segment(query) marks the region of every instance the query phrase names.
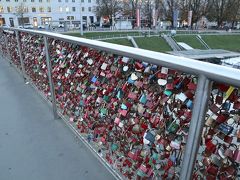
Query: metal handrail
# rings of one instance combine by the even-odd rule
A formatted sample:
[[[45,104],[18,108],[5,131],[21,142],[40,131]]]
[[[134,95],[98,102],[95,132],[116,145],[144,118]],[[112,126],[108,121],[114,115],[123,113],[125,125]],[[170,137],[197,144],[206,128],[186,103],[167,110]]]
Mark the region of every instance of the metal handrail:
[[[66,35],[49,32],[44,32],[40,31],[30,30],[15,28],[11,28],[10,30],[25,32],[49,37],[81,45],[86,46],[100,50],[102,50],[120,55],[125,56],[132,58],[141,60],[145,62],[168,67],[174,69],[182,71],[187,73],[200,75],[199,74],[204,75],[211,80],[225,83],[230,84],[237,86],[240,86],[240,71],[235,69],[205,62],[198,61],[188,58],[171,55],[168,54],[141,49],[137,49],[132,47],[128,47],[120,45],[104,42]],[[9,29],[8,27],[4,29]]]
[[[217,65],[204,62],[197,61],[189,58],[179,57],[167,54],[156,52],[140,49],[98,41],[75,37],[47,32],[38,31],[14,28],[3,28],[5,29],[20,32],[24,32],[37,35],[43,36],[45,41],[45,45],[46,51],[48,51],[48,47],[46,38],[48,37],[92,48],[105,51],[122,56],[126,56],[130,58],[141,60],[145,62],[167,67],[172,69],[179,70],[186,73],[198,75],[198,79],[199,78],[193,106],[192,115],[188,137],[188,139],[185,150],[180,179],[185,180],[191,179],[192,174],[200,142],[202,132],[205,120],[206,111],[208,104],[209,96],[211,89],[212,81],[216,81],[240,87],[240,71],[232,68]],[[50,76],[49,82],[53,90],[53,84]],[[54,103],[54,95],[51,97],[53,98],[52,102]],[[45,60],[50,61],[50,57]],[[48,67],[49,72],[51,72],[50,68]],[[53,103],[53,108],[55,105]]]

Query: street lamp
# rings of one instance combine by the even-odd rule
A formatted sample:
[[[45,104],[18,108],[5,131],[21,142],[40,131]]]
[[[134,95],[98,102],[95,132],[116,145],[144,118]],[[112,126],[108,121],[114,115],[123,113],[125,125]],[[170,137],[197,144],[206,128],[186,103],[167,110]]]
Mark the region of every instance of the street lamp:
[[[80,33],[82,37],[83,35],[83,25],[82,12],[82,0],[80,0]]]

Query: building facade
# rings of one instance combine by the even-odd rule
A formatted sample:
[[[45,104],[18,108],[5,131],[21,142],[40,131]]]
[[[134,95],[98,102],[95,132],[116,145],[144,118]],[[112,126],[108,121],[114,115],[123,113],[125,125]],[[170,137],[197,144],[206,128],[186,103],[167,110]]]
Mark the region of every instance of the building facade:
[[[36,27],[40,25],[52,24],[53,25],[58,25],[66,21],[67,21],[73,24],[79,24],[81,15],[82,13],[83,22],[87,24],[93,23],[97,21],[94,11],[96,4],[95,0],[0,0],[0,25],[5,24],[12,27],[17,27],[26,23],[29,23]]]

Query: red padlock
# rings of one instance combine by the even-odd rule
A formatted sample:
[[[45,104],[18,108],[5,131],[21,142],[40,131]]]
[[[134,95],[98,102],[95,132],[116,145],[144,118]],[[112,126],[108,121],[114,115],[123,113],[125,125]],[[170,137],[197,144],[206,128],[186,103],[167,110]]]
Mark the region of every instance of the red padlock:
[[[209,140],[208,142],[207,140],[205,152],[208,153],[214,153],[216,150],[216,145],[217,147],[218,142],[216,139],[215,142],[213,140]]]
[[[218,173],[218,167],[214,166],[215,165],[211,165],[207,168],[206,172],[207,170],[207,173],[216,177]]]
[[[238,149],[234,151],[233,159],[235,162],[240,163],[240,145],[239,145]]]

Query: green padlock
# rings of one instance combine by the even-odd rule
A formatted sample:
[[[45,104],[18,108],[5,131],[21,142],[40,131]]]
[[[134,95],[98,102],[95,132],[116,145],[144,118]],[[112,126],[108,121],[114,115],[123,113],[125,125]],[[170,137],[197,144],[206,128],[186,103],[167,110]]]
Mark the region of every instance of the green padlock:
[[[106,108],[101,108],[100,112],[102,117],[106,115],[108,111],[107,110]]]
[[[111,146],[111,150],[114,151],[116,151],[118,149],[118,145],[116,144],[112,144]]]
[[[137,174],[138,176],[143,177],[147,175],[143,172],[144,171],[139,170],[138,169]]]
[[[120,99],[123,97],[123,93],[121,89],[120,89],[117,94],[117,98]]]
[[[104,95],[103,100],[107,102],[107,103],[111,101],[110,100],[109,96]]]
[[[171,133],[176,133],[179,128],[179,125],[175,119],[169,126],[167,129],[168,132]]]
[[[165,95],[170,96],[172,95],[172,91],[168,90],[165,90],[164,93]]]
[[[152,158],[155,160],[159,159],[158,158],[158,154],[157,153],[153,153]]]

